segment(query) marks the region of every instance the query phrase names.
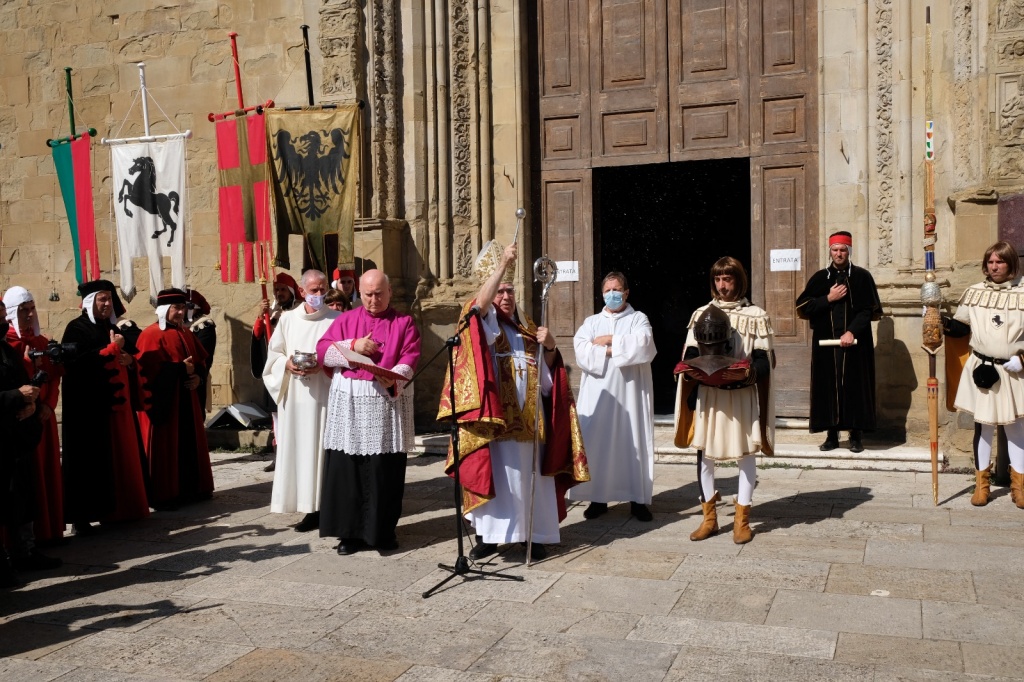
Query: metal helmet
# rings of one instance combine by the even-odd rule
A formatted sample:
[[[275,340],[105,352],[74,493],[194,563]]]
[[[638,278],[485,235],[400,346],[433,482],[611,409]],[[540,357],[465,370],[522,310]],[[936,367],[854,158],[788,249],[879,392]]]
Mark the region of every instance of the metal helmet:
[[[693,329],[694,337],[697,342],[701,355],[725,354],[725,347],[732,338],[732,328],[728,315],[718,307],[714,305],[709,305],[697,320]]]

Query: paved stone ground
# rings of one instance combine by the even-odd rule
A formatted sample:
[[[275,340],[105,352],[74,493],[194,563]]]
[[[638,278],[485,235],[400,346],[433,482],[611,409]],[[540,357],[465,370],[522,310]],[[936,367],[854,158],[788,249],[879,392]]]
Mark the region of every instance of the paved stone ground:
[[[217,491],[212,501],[129,525],[106,527],[98,534],[51,550],[65,560],[65,567],[0,596],[0,679],[7,680],[458,680],[468,682],[492,680],[959,680],[1024,678],[1024,595],[1019,588],[1024,562],[1024,512],[1014,508],[1003,488],[987,508],[970,507],[968,476],[942,475],[939,508],[932,505],[928,474],[777,468],[762,469],[752,515],[757,535],[751,544],[736,547],[731,540],[732,504],[721,506],[724,534],[701,543],[688,542],[699,512],[693,466],[659,463],[656,472],[655,522],[641,525],[620,504],[599,520],[586,521],[577,505],[563,524],[562,543],[550,558],[526,569],[521,547],[510,547],[485,568],[525,580],[454,580],[429,600],[420,595],[445,575],[436,564],[455,557],[449,485],[437,456],[410,459],[399,550],[383,556],[374,551],[339,558],[330,541],[290,529],[300,516],[268,514],[270,479],[259,456],[220,453],[215,456]],[[735,469],[721,468],[724,498],[735,494]]]

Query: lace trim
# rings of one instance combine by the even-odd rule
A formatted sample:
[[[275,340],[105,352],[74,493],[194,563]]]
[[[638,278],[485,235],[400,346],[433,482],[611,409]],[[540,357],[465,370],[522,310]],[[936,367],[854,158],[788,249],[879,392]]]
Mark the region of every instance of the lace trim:
[[[339,345],[347,350],[351,350],[351,341],[339,341],[331,344],[325,353],[324,362],[324,366],[331,367],[340,367],[349,368],[348,362],[337,346]]]
[[[395,399],[378,395],[353,395],[338,384],[332,384],[328,406],[327,420],[324,435],[324,447],[354,455],[371,455],[400,452],[409,452],[414,446],[413,411],[413,392],[410,388]],[[348,380],[349,383],[369,383]]]

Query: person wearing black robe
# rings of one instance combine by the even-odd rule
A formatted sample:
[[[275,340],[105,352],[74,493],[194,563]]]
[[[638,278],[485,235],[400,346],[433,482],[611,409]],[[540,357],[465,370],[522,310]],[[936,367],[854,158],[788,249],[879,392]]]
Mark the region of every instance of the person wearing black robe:
[[[65,521],[74,525],[76,534],[89,534],[93,521],[124,521],[142,518],[150,514],[146,495],[144,451],[138,421],[131,403],[132,357],[135,348],[119,330],[115,320],[126,312],[113,284],[105,279],[80,284],[79,292],[83,297],[82,314],[67,325],[62,338],[62,344],[75,344],[74,352],[65,352],[65,374],[62,395],[62,459]]]
[[[187,325],[207,354],[207,366],[211,368],[217,343],[216,324],[210,315],[212,310],[210,305],[205,298],[196,290],[189,288],[185,291],[189,300],[186,305],[186,317]],[[210,387],[209,374],[201,376],[201,383],[197,390],[197,395],[200,401],[201,412],[205,414],[210,408],[210,403],[212,396]]]
[[[36,412],[38,403],[39,387],[31,385],[23,359],[6,341],[7,325],[6,308],[0,300],[0,431],[3,435],[3,444],[0,448],[0,522],[6,532],[6,544],[0,544],[0,587],[13,587],[19,584],[13,569],[26,570],[57,568],[62,561],[41,554],[35,549],[32,519],[33,487],[33,463],[36,447],[42,435],[42,424]]]
[[[830,265],[812,276],[795,303],[798,316],[810,322],[812,333],[811,386],[810,397],[810,433],[827,431],[827,437],[820,449],[827,452],[838,447],[840,430],[850,431],[850,451],[863,452],[862,431],[875,429],[876,419],[874,348],[871,322],[881,318],[881,305],[873,278],[867,270],[853,265],[850,261],[852,238],[849,232],[841,231],[829,236]],[[839,345],[821,345],[821,341],[835,342]]]

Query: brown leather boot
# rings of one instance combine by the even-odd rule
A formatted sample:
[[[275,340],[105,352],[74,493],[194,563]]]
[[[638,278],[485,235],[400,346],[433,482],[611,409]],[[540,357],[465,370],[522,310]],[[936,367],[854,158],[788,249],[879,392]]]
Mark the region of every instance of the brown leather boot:
[[[749,526],[749,519],[750,505],[742,505],[737,503],[735,506],[735,513],[733,533],[734,544],[744,544],[752,541],[753,533]]]
[[[984,470],[976,470],[976,488],[970,501],[973,506],[985,506],[989,502],[990,490],[991,465]]]
[[[706,502],[701,503],[703,514],[703,520],[701,524],[690,536],[690,541],[698,541],[703,540],[719,532],[716,504],[720,499],[720,495],[717,490],[713,497]]]
[[[1019,473],[1009,466],[1011,485],[1011,499],[1018,508],[1024,509],[1024,473]]]

